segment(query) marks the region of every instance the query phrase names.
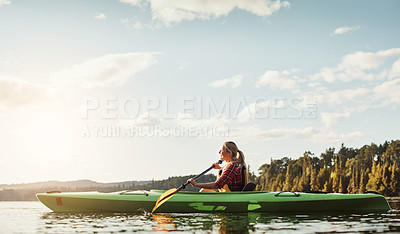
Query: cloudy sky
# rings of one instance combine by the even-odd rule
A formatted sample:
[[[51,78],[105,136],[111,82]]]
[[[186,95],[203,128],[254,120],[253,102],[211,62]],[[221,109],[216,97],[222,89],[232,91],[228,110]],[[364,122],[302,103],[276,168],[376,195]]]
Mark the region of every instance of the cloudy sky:
[[[400,72],[400,1],[284,1],[262,0],[242,1],[220,0],[164,0],[52,1],[0,0],[0,183],[14,183],[53,180],[89,179],[104,182],[131,180],[161,179],[173,176],[199,173],[217,159],[220,146],[226,140],[235,141],[253,170],[275,158],[287,157],[296,158],[308,150],[318,155],[330,147],[340,148],[342,143],[349,147],[360,147],[371,142],[378,143],[399,138]]]

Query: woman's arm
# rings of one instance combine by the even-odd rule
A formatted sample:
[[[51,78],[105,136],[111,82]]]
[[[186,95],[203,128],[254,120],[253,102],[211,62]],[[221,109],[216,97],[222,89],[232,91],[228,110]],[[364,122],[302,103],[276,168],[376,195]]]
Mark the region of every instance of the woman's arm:
[[[203,183],[196,183],[193,179],[194,178],[189,179],[188,181],[192,186],[201,188],[212,189],[218,189],[218,188],[215,184],[215,182]]]

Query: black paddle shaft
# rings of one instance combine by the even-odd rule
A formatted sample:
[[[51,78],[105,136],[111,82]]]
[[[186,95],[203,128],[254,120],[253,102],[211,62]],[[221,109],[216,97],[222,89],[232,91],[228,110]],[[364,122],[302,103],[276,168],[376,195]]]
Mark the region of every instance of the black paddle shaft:
[[[213,165],[198,175],[193,178],[195,180],[203,175],[209,171],[214,168],[214,165]],[[187,182],[181,185],[181,186],[177,188],[177,191],[179,191],[186,188],[186,186],[191,182]],[[218,164],[221,164],[222,162],[222,160],[220,160],[219,159]]]

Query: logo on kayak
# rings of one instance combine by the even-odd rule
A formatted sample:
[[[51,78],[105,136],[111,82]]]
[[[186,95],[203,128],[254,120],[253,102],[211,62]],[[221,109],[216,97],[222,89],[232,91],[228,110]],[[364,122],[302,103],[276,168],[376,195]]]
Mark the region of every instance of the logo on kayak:
[[[57,206],[63,206],[62,200],[61,197],[56,197],[56,202]]]

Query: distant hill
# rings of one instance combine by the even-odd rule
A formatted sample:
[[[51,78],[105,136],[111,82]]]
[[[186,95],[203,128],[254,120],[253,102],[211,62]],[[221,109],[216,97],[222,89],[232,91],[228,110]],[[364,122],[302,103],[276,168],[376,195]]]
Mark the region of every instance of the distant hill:
[[[102,183],[90,180],[78,180],[74,181],[50,181],[30,183],[12,184],[0,184],[0,189],[33,189],[51,187],[62,187],[71,189],[76,188],[98,187],[102,188],[120,186],[125,186],[142,185],[149,184],[153,181],[129,181],[109,183]]]
[[[87,191],[112,192],[126,190],[143,190],[160,189],[164,190],[177,187],[182,184],[188,179],[196,175],[189,175],[187,176],[183,176],[171,177],[165,180],[151,181],[129,181],[109,183],[104,183],[88,180],[64,181],[66,182],[58,181],[51,181],[31,183],[13,184],[0,184],[0,201],[32,201],[36,200],[36,194],[44,192],[53,191],[71,192]],[[215,181],[215,177],[212,173],[208,175],[205,175],[197,180],[199,182],[206,182]],[[197,191],[197,188],[189,186],[185,190]]]

